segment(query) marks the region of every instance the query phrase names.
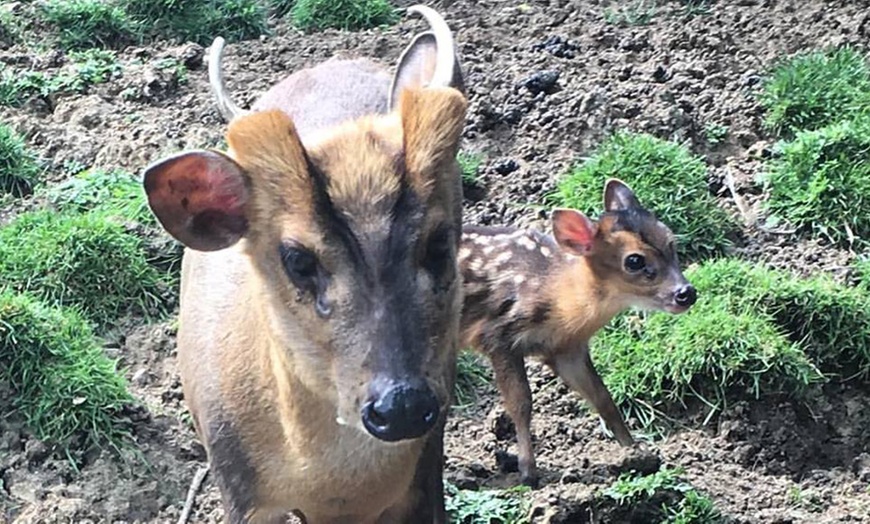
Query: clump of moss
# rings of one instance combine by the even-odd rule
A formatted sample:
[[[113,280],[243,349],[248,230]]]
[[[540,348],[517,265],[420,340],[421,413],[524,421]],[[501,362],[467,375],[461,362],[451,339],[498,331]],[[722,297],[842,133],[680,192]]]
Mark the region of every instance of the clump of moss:
[[[85,320],[74,310],[49,306],[25,294],[17,294],[0,286],[0,381],[11,385],[13,395],[2,402],[21,414],[37,438],[63,448],[111,445],[117,447],[129,433],[123,417],[123,408],[133,402],[122,376],[117,372],[116,363],[105,356]]]
[[[653,212],[672,229],[679,239],[678,248],[686,259],[699,259],[721,254],[729,244],[728,234],[736,229],[736,224],[717,204],[707,188],[705,164],[701,158],[692,154],[686,147],[645,134],[617,133],[606,140],[592,156],[562,179],[556,192],[548,198],[556,206],[576,208],[595,217],[603,210],[602,193],[605,181],[610,177],[619,178],[632,187],[642,204]]]

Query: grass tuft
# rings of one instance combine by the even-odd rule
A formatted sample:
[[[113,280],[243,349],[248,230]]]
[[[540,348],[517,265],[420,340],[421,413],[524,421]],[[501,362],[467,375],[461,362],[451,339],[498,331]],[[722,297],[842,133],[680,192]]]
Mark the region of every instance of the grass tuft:
[[[764,178],[770,192],[766,206],[772,214],[813,235],[843,246],[853,245],[866,246],[870,240],[870,114],[863,117],[830,125],[813,131],[799,131],[793,141],[779,144],[777,157],[772,161]]]
[[[823,376],[793,333],[777,321],[776,310],[765,306],[764,299],[778,289],[785,276],[735,260],[724,259],[706,263],[687,272],[687,278],[698,288],[699,300],[688,312],[678,316],[661,313],[623,315],[599,333],[593,345],[595,359],[616,402],[622,405],[645,426],[653,425],[658,413],[666,413],[699,400],[708,406],[710,416],[722,409],[730,399],[781,393],[801,394],[809,385],[823,381]],[[796,312],[794,317],[810,320]],[[781,308],[783,303],[771,300]]]
[[[482,490],[461,490],[449,482],[445,484],[446,508],[450,523],[459,524],[524,524],[529,522],[528,515],[530,507],[530,502],[528,498],[529,488],[522,486],[501,490],[488,489]]]
[[[133,402],[123,378],[116,370],[116,363],[105,356],[85,320],[73,310],[50,307],[27,295],[13,293],[0,287],[0,381],[10,383],[13,394],[8,400],[12,408],[20,413],[37,438],[65,449],[75,446],[110,445],[117,448],[128,433],[121,414],[124,407]]]
[[[99,213],[58,213],[42,210],[21,215],[0,230],[0,286],[20,292],[29,292],[52,305],[78,306],[86,317],[100,326],[107,326],[120,316],[130,311],[147,316],[161,313],[163,302],[160,295],[168,279],[147,262],[141,239],[125,231],[124,227]]]
[[[156,225],[156,221],[148,206],[140,180],[134,175],[118,170],[108,170],[92,169],[83,171],[61,183],[44,189],[45,197],[58,209],[62,211],[84,212],[96,210],[103,214],[146,225]]]
[[[643,513],[643,522],[675,524],[712,524],[722,521],[721,515],[710,498],[697,491],[694,487],[680,478],[683,473],[682,468],[664,468],[654,473],[645,476],[634,473],[624,473],[612,484],[602,492],[604,498],[614,501],[619,506],[628,507],[635,517],[641,517],[633,513]],[[642,521],[636,519],[630,521]]]
[[[35,154],[28,149],[23,139],[8,125],[0,124],[0,194],[10,194],[14,197],[21,197],[31,194],[36,184],[40,169]]]
[[[269,7],[263,0],[208,0],[199,2],[171,0],[121,0],[130,16],[144,25],[150,27],[150,37],[166,37],[191,41],[204,45],[210,45],[214,36],[223,36],[228,42],[256,38],[267,32],[267,22]]]
[[[330,28],[354,31],[372,28],[396,23],[399,17],[397,11],[388,0],[296,0],[290,12],[293,24],[303,30],[312,30],[316,31]]]
[[[122,71],[114,52],[97,49],[90,49],[85,51],[68,53],[70,63],[55,74],[32,71],[22,71],[0,68],[0,105],[18,107],[34,96],[48,97],[61,93],[83,93],[92,85],[106,82]]]
[[[656,15],[657,8],[655,0],[632,0],[617,7],[610,7],[604,10],[604,19],[606,23],[619,26],[640,26],[649,24]]]
[[[678,239],[678,248],[682,257],[695,260],[721,254],[729,243],[726,235],[736,228],[736,224],[716,203],[707,188],[705,163],[701,158],[692,154],[686,147],[645,134],[617,133],[606,140],[592,156],[562,179],[556,192],[549,197],[552,203],[559,206],[575,208],[594,216],[601,212],[603,207],[602,192],[606,179],[612,177],[619,178],[633,188],[642,204],[653,212],[674,231]]]
[[[478,390],[486,386],[492,382],[491,373],[490,369],[484,362],[481,356],[471,350],[464,350],[459,353],[457,361],[457,374],[455,386],[456,407],[463,408],[471,405],[478,399]]]
[[[865,56],[855,49],[848,47],[799,54],[784,60],[774,68],[764,83],[759,96],[760,101],[767,111],[765,126],[776,133],[792,134],[802,130],[818,129],[854,115],[870,111],[870,68]]]
[[[112,48],[119,48],[137,41],[140,30],[138,23],[129,17],[123,6],[102,0],[49,0],[40,6],[40,17],[53,27],[62,48],[73,50],[80,50],[97,47]]]
[[[483,156],[478,153],[464,151],[460,151],[457,156],[457,161],[461,170],[461,176],[464,183],[471,186],[477,185],[479,178],[479,171],[483,161]]]

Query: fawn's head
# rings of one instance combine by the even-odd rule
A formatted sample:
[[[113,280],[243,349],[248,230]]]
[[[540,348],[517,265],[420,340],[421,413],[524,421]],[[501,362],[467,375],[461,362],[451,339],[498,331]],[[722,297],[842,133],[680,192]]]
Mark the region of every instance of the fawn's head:
[[[422,437],[435,424],[451,392],[460,302],[456,263],[461,217],[461,189],[456,154],[466,109],[465,97],[453,88],[406,89],[394,113],[365,117],[344,125],[303,147],[290,118],[282,111],[264,111],[236,118],[227,130],[228,153],[198,150],[181,153],[147,167],[144,182],[151,208],[167,231],[192,250],[217,251],[238,243],[249,259],[261,288],[258,300],[265,318],[251,329],[268,330],[283,366],[311,391],[335,405],[337,421],[360,428],[385,442]]]
[[[554,236],[561,249],[570,254],[584,257],[599,286],[619,303],[646,309],[662,310],[681,314],[694,304],[697,296],[695,288],[684,277],[678,259],[674,236],[670,229],[641,205],[632,190],[624,183],[616,179],[610,179],[605,183],[604,198],[604,212],[595,223],[578,210],[558,209],[552,212],[552,224]]]

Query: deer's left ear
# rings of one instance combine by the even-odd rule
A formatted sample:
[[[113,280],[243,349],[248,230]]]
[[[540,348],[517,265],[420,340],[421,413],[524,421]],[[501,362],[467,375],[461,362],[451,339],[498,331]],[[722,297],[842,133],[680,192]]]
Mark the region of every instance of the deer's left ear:
[[[561,248],[574,255],[583,256],[589,253],[592,249],[598,225],[581,212],[571,209],[554,209],[551,215],[552,226],[555,239]]]

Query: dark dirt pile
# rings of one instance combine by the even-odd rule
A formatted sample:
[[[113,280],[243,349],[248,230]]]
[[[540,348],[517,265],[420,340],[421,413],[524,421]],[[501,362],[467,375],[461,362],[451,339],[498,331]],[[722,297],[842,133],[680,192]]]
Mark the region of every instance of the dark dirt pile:
[[[568,168],[613,130],[635,130],[685,142],[709,159],[709,185],[727,209],[736,211],[721,178],[730,171],[750,205],[759,198],[753,180],[772,141],[761,129],[763,113],[752,94],[767,67],[780,55],[840,43],[866,44],[870,35],[870,11],[866,2],[740,0],[713,2],[707,15],[689,15],[681,1],[661,2],[649,26],[621,27],[605,22],[606,2],[554,0],[525,2],[447,0],[437,3],[457,38],[471,102],[464,148],[485,155],[481,176],[482,193],[467,201],[467,222],[544,226],[544,213],[536,207]],[[665,439],[628,451],[604,436],[597,419],[545,369],[531,363],[531,379],[535,400],[533,427],[543,482],[534,493],[535,522],[622,522],[627,516],[594,510],[593,495],[627,469],[654,470],[661,463],[685,467],[687,480],[712,497],[726,516],[740,523],[870,522],[870,404],[867,392],[831,385],[822,397],[806,406],[776,399],[733,405],[707,428],[680,431]],[[135,437],[142,455],[123,462],[107,452],[85,458],[81,472],[25,434],[18,419],[0,420],[0,506],[14,523],[93,522],[171,522],[178,518],[190,479],[205,459],[183,407],[170,324],[131,327],[107,348],[127,366],[132,388],[147,408],[136,415]],[[116,167],[136,172],[165,153],[220,144],[224,125],[213,103],[199,45],[156,45],[122,52],[123,76],[83,94],[36,101],[21,109],[0,108],[0,120],[11,123],[52,166],[52,177],[59,180],[70,165]],[[334,32],[305,36],[281,25],[273,36],[228,46],[224,72],[234,96],[245,106],[286,74],[338,54],[368,56],[392,65],[421,22],[407,19],[394,28],[353,34]],[[487,390],[475,408],[452,416],[447,437],[448,478],[464,487],[513,485],[517,474],[503,472],[496,457],[515,450],[514,436],[497,422],[505,417],[493,391]],[[737,249],[799,272],[825,271],[843,277],[850,254],[751,227]],[[20,46],[0,51],[0,61],[50,71],[64,58],[59,55],[37,56]],[[214,486],[208,480],[197,499],[193,522],[220,522],[222,515]],[[183,81],[158,63],[171,56],[190,69]],[[727,126],[728,134],[722,143],[709,144],[704,130],[713,125]]]

